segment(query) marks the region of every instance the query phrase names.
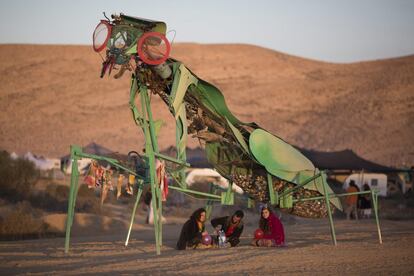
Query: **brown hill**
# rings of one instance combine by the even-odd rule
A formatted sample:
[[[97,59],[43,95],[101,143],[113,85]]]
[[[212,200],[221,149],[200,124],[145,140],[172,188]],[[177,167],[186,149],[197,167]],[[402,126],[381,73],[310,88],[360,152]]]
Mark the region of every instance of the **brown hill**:
[[[414,56],[385,60],[348,64],[332,64],[298,58],[267,49],[248,45],[218,45],[174,44],[172,56],[184,62],[196,75],[220,87],[230,108],[236,116],[245,121],[254,121],[291,143],[303,147],[321,150],[331,150],[352,149],[365,158],[388,165],[414,165]],[[0,45],[0,148],[21,153],[29,150],[35,153],[50,156],[60,156],[68,153],[70,144],[87,145],[91,140],[120,152],[142,149],[143,137],[140,130],[134,125],[128,105],[129,81],[127,74],[119,80],[99,77],[101,58],[86,46],[64,46]],[[164,119],[167,123],[163,129],[159,140],[161,149],[174,144],[174,122],[160,99],[153,97],[155,117]],[[196,140],[190,142],[190,146],[198,145]]]

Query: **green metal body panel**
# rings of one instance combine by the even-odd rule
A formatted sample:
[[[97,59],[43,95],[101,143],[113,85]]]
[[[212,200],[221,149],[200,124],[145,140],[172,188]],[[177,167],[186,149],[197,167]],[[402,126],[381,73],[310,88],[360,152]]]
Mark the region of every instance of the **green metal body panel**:
[[[129,25],[133,25],[133,29],[149,31],[154,32],[158,32],[164,34],[166,34],[166,23],[161,21],[157,21],[143,18],[129,16],[121,14],[120,17],[124,22],[124,23]]]
[[[238,125],[248,124],[240,121],[233,115],[227,106],[223,95],[220,90],[213,85],[200,79],[197,86],[197,89],[192,89],[191,92],[197,91],[197,95],[203,104],[207,107],[212,111],[220,116],[220,117],[225,118],[233,124]]]
[[[198,80],[194,75],[193,77],[192,73],[181,63],[177,71],[174,79],[173,86],[171,94],[172,106],[173,112],[175,113],[176,119],[180,111],[184,106],[183,100],[188,88],[191,84],[197,85]]]
[[[244,151],[246,153],[250,155],[249,147],[245,140],[245,139],[242,134],[230,121],[230,120],[226,118],[226,121],[228,125],[233,133],[235,137],[239,143],[241,147]]]
[[[283,171],[287,172],[314,171],[315,168],[310,160],[309,160],[295,148],[281,139],[261,129],[257,129],[250,134],[249,143],[250,150],[255,157],[268,171],[274,175],[287,181],[292,181],[292,179],[283,179],[284,175],[279,176],[279,172]]]

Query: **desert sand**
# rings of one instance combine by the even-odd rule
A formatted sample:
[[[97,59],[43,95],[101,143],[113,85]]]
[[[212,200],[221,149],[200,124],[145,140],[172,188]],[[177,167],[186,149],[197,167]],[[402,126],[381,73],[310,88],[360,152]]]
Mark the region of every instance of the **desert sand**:
[[[125,212],[112,206],[113,214],[119,214],[111,218],[82,214],[76,214],[69,255],[64,253],[64,238],[0,242],[0,275],[20,274],[41,275],[81,275],[85,274],[148,275],[180,274],[191,275],[271,275],[285,273],[292,275],[412,275],[413,271],[414,225],[413,221],[380,220],[384,243],[379,245],[375,220],[346,221],[340,218],[335,219],[335,223],[338,245],[333,246],[331,239],[328,219],[302,219],[282,215],[288,248],[256,248],[249,245],[253,232],[257,227],[258,215],[253,212],[247,212],[245,229],[243,233],[240,246],[227,249],[209,249],[178,251],[174,249],[184,217],[171,214],[166,215],[168,223],[164,225],[163,243],[161,255],[157,256],[155,250],[154,234],[151,226],[144,224],[144,214],[142,209],[138,214],[128,247],[124,246],[129,210]],[[59,222],[58,216],[64,219],[64,215],[55,215],[53,220],[56,227],[62,227],[64,222]],[[230,212],[226,207],[216,207],[216,214]],[[190,214],[191,210],[187,209],[180,212]],[[207,229],[211,232],[213,228],[209,225]]]
[[[173,44],[172,57],[182,61],[197,75],[217,86],[222,92],[230,109],[241,120],[249,122],[253,121],[292,144],[305,148],[326,151],[351,149],[364,158],[386,165],[398,166],[414,164],[414,107],[414,56],[349,64],[335,64],[303,59],[260,47],[238,44],[229,45]],[[129,73],[117,80],[111,77],[99,78],[102,60],[89,46],[15,45],[0,45],[0,149],[21,154],[27,151],[51,157],[58,157],[68,154],[70,144],[85,145],[94,141],[120,153],[143,149],[143,135],[133,122],[128,105],[129,95]],[[159,145],[162,149],[174,144],[175,122],[160,98],[152,97],[155,119],[163,119],[166,123],[160,134]],[[189,147],[198,146],[197,140],[190,140]]]

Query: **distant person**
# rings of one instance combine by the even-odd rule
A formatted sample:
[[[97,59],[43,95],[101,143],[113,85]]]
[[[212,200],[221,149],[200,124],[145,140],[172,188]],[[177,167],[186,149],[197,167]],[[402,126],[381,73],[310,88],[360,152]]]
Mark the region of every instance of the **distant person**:
[[[357,209],[358,195],[353,194],[355,195],[348,195],[345,200],[346,202],[346,215],[348,220],[350,220],[352,216],[357,220],[358,220],[358,211]],[[348,193],[352,193],[359,192],[359,188],[356,185],[354,180],[351,180],[348,188],[346,191]]]
[[[264,247],[268,247],[279,246],[277,247],[285,246],[285,240],[284,229],[283,225],[277,216],[271,211],[269,207],[264,206],[261,211],[261,217],[259,223],[259,229],[263,231],[263,235],[259,238],[255,237],[251,243],[255,246]]]
[[[165,171],[164,163],[156,159],[156,169],[158,184],[160,187],[161,194],[161,198],[162,202],[166,201],[168,193],[168,180]],[[146,207],[147,211],[147,215],[146,222],[148,224],[153,224],[154,222],[154,217],[152,199],[152,193],[151,189],[148,189],[144,195],[144,203]],[[162,224],[167,222],[166,218],[162,215],[161,216],[161,220]]]
[[[226,240],[230,245],[232,247],[237,246],[240,242],[240,237],[243,231],[244,226],[243,221],[244,214],[242,210],[238,210],[231,216],[227,216],[215,218],[211,220],[211,224],[217,231],[221,230],[225,233]]]
[[[176,250],[184,250],[187,248],[192,248],[194,249],[198,247],[203,247],[202,242],[203,236],[208,235],[207,231],[205,229],[206,211],[203,207],[196,210],[184,224],[181,231],[179,239],[176,246]]]
[[[165,170],[165,162],[158,160],[160,159],[155,159],[156,171],[156,178],[161,191],[161,197],[163,202],[165,201],[168,194],[168,181]],[[138,174],[146,179],[146,181],[150,181],[150,169],[147,158],[145,156],[146,151],[144,147],[142,150],[142,156],[135,152],[139,158],[135,158],[135,165],[137,174]],[[146,224],[154,224],[154,216],[152,200],[152,192],[150,188],[144,193],[144,200],[145,208],[147,211]],[[161,222],[166,224],[166,218],[161,214]]]
[[[361,194],[359,198],[359,208],[361,211],[362,218],[370,218],[372,210],[371,203],[371,194]],[[366,182],[363,187],[363,191],[369,191],[371,190],[369,185]]]

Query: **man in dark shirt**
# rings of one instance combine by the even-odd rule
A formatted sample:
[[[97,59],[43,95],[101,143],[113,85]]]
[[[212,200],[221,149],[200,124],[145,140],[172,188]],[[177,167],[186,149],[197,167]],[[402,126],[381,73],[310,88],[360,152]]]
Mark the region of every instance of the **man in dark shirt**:
[[[239,210],[237,210],[232,216],[228,216],[215,218],[211,220],[212,227],[219,231],[221,225],[221,230],[223,230],[225,234],[227,240],[230,244],[233,247],[238,245],[240,241],[240,236],[243,230],[243,223],[242,218],[243,220],[244,215],[243,211]]]

